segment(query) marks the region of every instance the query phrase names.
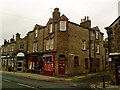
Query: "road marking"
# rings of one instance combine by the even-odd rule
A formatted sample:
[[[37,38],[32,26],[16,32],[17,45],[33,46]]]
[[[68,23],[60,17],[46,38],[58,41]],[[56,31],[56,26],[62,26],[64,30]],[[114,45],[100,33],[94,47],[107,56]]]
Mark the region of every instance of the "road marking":
[[[21,83],[17,83],[18,85],[31,88],[36,88],[28,85],[26,85]]]
[[[9,80],[5,79],[3,79],[3,81],[10,82]]]
[[[96,88],[96,86],[97,85],[93,84],[92,83],[91,88]]]

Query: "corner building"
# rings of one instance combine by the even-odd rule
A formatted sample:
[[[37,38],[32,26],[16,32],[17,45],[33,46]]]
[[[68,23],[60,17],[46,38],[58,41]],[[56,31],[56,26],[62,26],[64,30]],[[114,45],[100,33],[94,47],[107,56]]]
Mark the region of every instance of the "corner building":
[[[104,69],[104,62],[105,64],[103,41],[103,33],[101,33],[98,27],[95,27],[91,28],[91,22],[89,19],[89,17],[84,17],[86,18],[82,19],[80,25],[72,22],[70,21],[69,20],[64,14],[60,16],[59,8],[55,8],[53,14],[53,18],[50,18],[46,25],[47,26],[42,27],[39,31],[43,32],[43,43],[40,44],[43,46],[42,61],[42,74],[44,75],[48,75],[52,76],[57,75],[78,74],[83,73],[96,72],[103,71]]]

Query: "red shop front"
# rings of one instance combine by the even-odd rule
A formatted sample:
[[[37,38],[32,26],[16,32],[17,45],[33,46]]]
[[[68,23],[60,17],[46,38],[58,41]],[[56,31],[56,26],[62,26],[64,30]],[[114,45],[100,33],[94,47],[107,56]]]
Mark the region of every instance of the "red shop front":
[[[43,54],[43,60],[42,67],[42,71],[43,75],[50,76],[54,76],[55,70],[55,53],[46,53],[48,54]]]

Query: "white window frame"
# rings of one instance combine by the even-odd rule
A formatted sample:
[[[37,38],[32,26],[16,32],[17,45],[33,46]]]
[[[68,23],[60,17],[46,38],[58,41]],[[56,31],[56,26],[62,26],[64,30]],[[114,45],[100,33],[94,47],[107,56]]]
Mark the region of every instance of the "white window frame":
[[[34,51],[38,52],[38,43],[36,41],[35,45],[36,45],[35,49],[37,50]]]
[[[49,33],[52,33],[53,31],[53,25],[51,23],[49,26]]]
[[[50,47],[50,43],[49,40],[46,40],[46,50],[49,50],[50,49],[49,45]]]
[[[96,31],[96,39],[99,39],[99,33],[100,32]]]
[[[98,45],[96,45],[96,53],[99,54],[100,52],[100,46]]]
[[[11,47],[11,51],[13,51],[13,44]]]
[[[54,48],[54,39],[50,39],[50,50],[53,50]]]
[[[81,49],[86,50],[86,41],[84,39],[83,44],[83,48]]]
[[[35,43],[33,43],[33,52],[35,52]]]
[[[66,31],[66,21],[60,21],[60,31]]]
[[[38,29],[36,29],[35,32],[35,37],[38,37]]]

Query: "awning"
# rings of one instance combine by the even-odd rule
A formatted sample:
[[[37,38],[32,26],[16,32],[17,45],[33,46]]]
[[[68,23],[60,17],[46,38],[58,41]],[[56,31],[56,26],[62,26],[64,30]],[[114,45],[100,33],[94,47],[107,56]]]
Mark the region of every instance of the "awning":
[[[112,56],[113,55],[120,55],[120,53],[112,53],[108,54]]]
[[[19,52],[17,55],[17,57],[24,57],[25,56],[23,52]]]

